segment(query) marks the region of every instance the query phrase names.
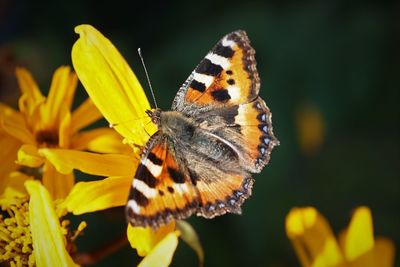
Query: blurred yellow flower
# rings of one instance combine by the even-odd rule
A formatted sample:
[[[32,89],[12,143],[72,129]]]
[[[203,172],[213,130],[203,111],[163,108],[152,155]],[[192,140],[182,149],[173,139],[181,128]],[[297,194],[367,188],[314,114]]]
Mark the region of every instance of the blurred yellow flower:
[[[320,149],[325,137],[325,123],[323,119],[322,115],[320,111],[316,106],[309,104],[305,104],[298,109],[296,113],[296,124],[298,141],[300,149],[304,154],[309,155],[315,154]]]
[[[93,27],[89,25],[80,25],[74,29],[80,36],[72,48],[72,62],[79,78],[94,103],[110,124],[124,139],[124,143],[129,144],[134,150],[132,158],[129,162],[123,159],[112,166],[108,173],[103,176],[111,176],[101,181],[85,182],[78,182],[65,202],[66,208],[75,214],[80,214],[126,204],[133,176],[138,164],[140,155],[138,147],[144,147],[150,135],[156,131],[156,125],[151,122],[145,111],[151,108],[144,91],[135,75],[119,52],[109,40]],[[140,256],[146,256],[139,266],[168,266],[177,247],[180,231],[176,229],[175,222],[171,223],[156,230],[150,228],[134,227],[128,225],[127,235],[132,247],[136,249]],[[198,256],[201,249],[198,239],[193,237],[195,231],[186,231],[191,237],[186,239],[196,243]]]
[[[77,83],[77,76],[67,67],[60,67],[55,72],[47,98],[43,96],[29,72],[23,68],[18,68],[16,72],[22,95],[19,100],[19,113],[3,105],[0,110],[1,122],[1,135],[5,136],[5,132],[13,142],[2,139],[2,143],[7,141],[7,151],[14,150],[19,146],[17,154],[17,164],[24,166],[17,169],[24,173],[41,179],[44,185],[54,199],[60,199],[66,197],[74,184],[74,177],[72,171],[68,172],[59,169],[60,164],[58,154],[65,155],[72,151],[75,158],[68,160],[72,166],[74,161],[88,161],[88,152],[77,151],[86,149],[98,152],[114,152],[115,148],[105,145],[105,139],[114,141],[116,137],[115,132],[108,128],[103,128],[79,132],[83,128],[101,118],[101,114],[89,99],[82,103],[76,110],[71,113],[71,107]],[[6,175],[15,165],[10,163],[2,165],[0,172]],[[7,159],[9,152],[0,155],[1,159]],[[10,156],[12,160],[16,156]],[[1,186],[0,192],[4,190]],[[90,161],[86,164],[94,163]]]
[[[392,267],[394,263],[395,247],[391,240],[381,237],[374,238],[371,211],[366,207],[360,207],[355,210],[348,228],[340,234],[337,241],[327,221],[315,208],[309,207],[303,208],[293,208],[286,217],[286,232],[303,267]]]
[[[17,159],[17,150],[21,147],[22,143],[17,139],[11,136],[2,129],[0,124],[0,158],[1,162],[0,167],[0,194],[5,190],[6,182],[5,176],[6,177],[12,172],[17,170],[19,166],[15,162]],[[0,118],[4,114],[11,114],[15,112],[14,110],[0,103]]]
[[[114,130],[107,127],[84,131],[78,131],[102,117],[90,100],[86,100],[74,112],[70,111],[77,83],[77,76],[67,67],[61,67],[55,72],[48,96],[44,97],[29,72],[22,68],[17,69],[17,76],[22,95],[19,100],[19,112],[0,103],[0,142],[2,149],[0,156],[2,163],[0,167],[0,202],[2,210],[8,213],[6,217],[0,219],[0,225],[4,231],[0,233],[0,240],[7,243],[4,247],[5,251],[0,251],[4,257],[0,260],[19,266],[21,261],[26,265],[31,265],[35,260],[38,266],[70,266],[74,263],[65,254],[65,246],[68,246],[68,252],[72,252],[73,241],[83,228],[83,223],[75,234],[71,234],[67,229],[67,221],[62,221],[61,229],[63,234],[63,247],[54,247],[55,242],[49,232],[56,234],[61,216],[66,214],[64,199],[74,200],[69,194],[74,184],[73,169],[78,169],[89,174],[109,176],[111,170],[120,165],[135,162],[135,158],[122,154],[127,152],[127,146],[122,144],[122,139]],[[104,153],[121,153],[116,155],[110,154],[104,155],[79,150],[88,150]],[[57,224],[53,213],[54,206],[53,199],[57,204]],[[116,175],[132,175],[132,171],[127,172],[116,172]],[[22,241],[30,243],[21,250],[19,245]],[[38,191],[42,196],[34,199]],[[41,180],[33,183],[32,179]],[[12,227],[13,232],[6,231]],[[51,256],[53,252],[59,254]]]
[[[30,195],[0,196],[0,207],[3,212],[0,216],[0,263],[5,263],[11,266],[77,266],[73,261],[69,253],[74,251],[67,251],[67,248],[72,249],[73,245],[72,243],[86,225],[83,221],[75,233],[71,233],[68,227],[69,222],[61,218],[66,214],[60,211],[56,212],[56,204],[51,198],[45,187],[38,181],[26,181],[25,186]]]

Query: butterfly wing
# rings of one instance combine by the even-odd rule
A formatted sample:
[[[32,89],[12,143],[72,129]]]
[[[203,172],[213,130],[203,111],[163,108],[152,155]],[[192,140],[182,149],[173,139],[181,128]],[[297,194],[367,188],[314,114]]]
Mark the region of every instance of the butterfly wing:
[[[147,148],[144,152],[133,180],[131,189],[126,208],[126,213],[128,221],[133,225],[138,226],[150,226],[155,228],[163,224],[167,224],[173,219],[182,219],[188,217],[196,211],[198,204],[197,192],[187,176],[180,168],[172,151],[161,134],[157,133],[148,141]]]
[[[189,111],[193,104],[200,106],[211,106],[232,105],[249,102],[255,99],[258,95],[260,84],[259,76],[256,69],[255,52],[251,46],[247,34],[243,31],[235,31],[223,37],[211,50],[195,69],[179,90],[171,108],[184,113]]]
[[[144,151],[133,181],[126,209],[127,220],[134,226],[149,226],[156,228],[175,219],[184,219],[195,213],[206,218],[210,218],[227,213],[241,213],[241,205],[251,194],[253,180],[245,171],[233,169],[236,155],[234,151],[230,152],[232,160],[230,162],[212,154],[222,150],[232,149],[213,135],[206,141],[206,135],[193,141],[203,140],[204,146],[197,151],[194,147],[186,150],[182,149],[186,144],[182,142],[172,143],[161,134],[157,133],[148,141],[148,148]],[[210,153],[208,157],[203,153],[209,144],[221,147]],[[202,132],[201,128],[196,130]]]
[[[244,200],[250,196],[253,182],[248,172],[258,173],[268,163],[273,147],[279,144],[273,133],[271,114],[264,101],[259,97],[260,81],[256,66],[255,53],[245,31],[235,31],[223,37],[211,50],[195,69],[179,90],[171,108],[178,111],[195,120],[204,131],[217,137],[234,150],[238,157],[236,166],[223,168],[221,163],[216,163],[212,161],[204,161],[204,157],[194,154],[190,156],[187,166],[191,175],[197,177],[196,188],[198,190],[199,206],[197,214],[209,218],[228,212],[240,213],[240,207]],[[200,162],[205,163],[203,168]]]
[[[279,144],[273,133],[271,112],[263,100],[259,97],[260,81],[256,66],[255,53],[245,31],[235,31],[223,37],[212,49],[200,63],[180,89],[173,103],[172,108],[196,119],[200,124],[206,122],[215,133],[228,141],[241,152],[242,160],[251,172],[260,172],[264,166],[268,163],[273,147]]]

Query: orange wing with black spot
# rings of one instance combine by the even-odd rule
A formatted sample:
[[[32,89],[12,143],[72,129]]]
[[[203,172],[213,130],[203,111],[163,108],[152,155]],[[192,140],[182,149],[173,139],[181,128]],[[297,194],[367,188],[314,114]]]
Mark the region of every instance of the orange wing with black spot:
[[[260,85],[259,77],[256,69],[255,52],[251,46],[247,34],[243,31],[236,31],[227,35],[221,39],[199,64],[178,92],[172,106],[173,110],[190,113],[193,103],[197,106],[216,105],[216,106],[227,105],[232,105],[250,102],[258,96]]]
[[[126,213],[128,221],[135,226],[150,226],[155,228],[168,223],[174,219],[182,219],[188,217],[196,211],[198,206],[198,201],[197,192],[187,175],[180,169],[172,152],[168,147],[166,140],[162,140],[160,135],[155,134],[149,142],[150,145],[148,151],[145,151],[132,182],[132,186],[126,207]]]
[[[237,106],[237,113],[234,117],[234,125],[240,126],[240,134],[242,138],[244,146],[243,145],[244,154],[248,155],[250,166],[255,169],[250,170],[254,172],[260,172],[269,161],[271,152],[276,145],[279,145],[279,142],[274,135],[272,124],[272,115],[269,109],[261,98],[257,97],[254,101]]]

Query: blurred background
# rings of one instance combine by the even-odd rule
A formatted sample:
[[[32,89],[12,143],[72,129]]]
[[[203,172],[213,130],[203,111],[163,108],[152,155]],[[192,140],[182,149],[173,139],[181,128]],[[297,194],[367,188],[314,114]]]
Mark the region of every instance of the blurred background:
[[[23,65],[31,71],[45,93],[48,89],[53,71],[60,65],[71,65],[70,50],[77,37],[73,27],[84,22],[94,25],[118,47],[147,90],[144,72],[137,54],[137,48],[141,46],[159,106],[163,109],[169,109],[178,88],[208,51],[223,35],[237,29],[246,30],[255,49],[262,85],[260,94],[272,111],[274,132],[282,144],[273,151],[271,163],[259,174],[254,176],[256,182],[252,197],[243,205],[243,216],[227,215],[211,220],[195,217],[188,220],[197,231],[205,252],[205,266],[300,266],[285,232],[285,216],[292,207],[313,205],[327,218],[336,234],[348,225],[352,210],[361,205],[369,205],[373,214],[375,234],[392,238],[399,250],[400,238],[400,107],[400,2],[396,1],[250,1],[222,1],[204,0],[191,3],[184,1],[149,1],[135,4],[121,1],[24,1],[0,0],[0,101],[16,106],[19,93],[14,75],[15,66]],[[93,251],[124,234],[126,228],[123,208],[78,217],[87,221],[89,226],[78,242],[79,251]],[[127,246],[99,262],[95,266],[135,266],[140,260],[135,251]],[[197,266],[196,254],[180,241],[172,266]],[[87,97],[81,85],[77,93],[77,104]]]

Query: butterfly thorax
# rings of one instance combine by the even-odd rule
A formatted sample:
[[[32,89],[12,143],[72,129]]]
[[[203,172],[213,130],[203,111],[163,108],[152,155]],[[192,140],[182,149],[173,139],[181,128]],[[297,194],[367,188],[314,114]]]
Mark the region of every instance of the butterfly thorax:
[[[193,135],[196,125],[195,121],[191,118],[188,117],[177,111],[162,111],[159,109],[157,109],[149,113],[148,113],[153,122],[157,125],[159,130],[161,134],[170,139],[178,139],[182,141],[188,141]]]

